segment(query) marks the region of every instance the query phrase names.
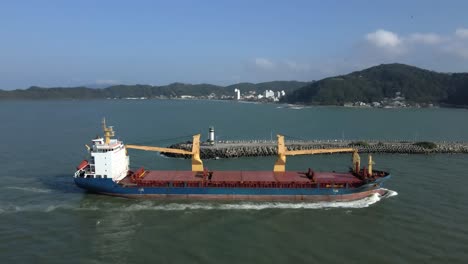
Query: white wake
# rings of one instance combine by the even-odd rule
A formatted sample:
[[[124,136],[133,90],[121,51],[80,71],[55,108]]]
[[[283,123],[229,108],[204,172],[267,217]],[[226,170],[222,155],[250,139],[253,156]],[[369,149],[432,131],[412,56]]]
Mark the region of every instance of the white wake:
[[[3,188],[8,189],[10,189],[23,191],[27,192],[44,193],[49,193],[52,191],[48,189],[44,189],[32,187],[24,187],[12,186],[8,186]]]
[[[386,190],[387,193],[384,197],[376,193],[362,199],[352,201],[340,202],[247,202],[225,203],[179,203],[159,204],[155,204],[154,201],[143,201],[137,204],[133,204],[129,206],[121,208],[121,210],[130,211],[153,210],[175,211],[192,210],[253,210],[276,209],[315,209],[338,208],[363,208],[368,207],[376,203],[385,198],[395,196],[399,193],[391,190]]]
[[[229,202],[195,202],[191,203],[177,202],[165,203],[164,201],[148,200],[128,200],[123,204],[117,201],[95,202],[91,202],[85,206],[79,206],[75,204],[69,204],[65,203],[50,205],[28,205],[24,206],[12,205],[0,205],[0,214],[20,212],[52,212],[58,210],[91,211],[118,212],[127,211],[127,212],[142,211],[186,211],[209,210],[254,210],[277,209],[317,209],[340,208],[356,209],[368,207],[384,199],[398,195],[395,191],[385,189],[388,193],[383,196],[376,193],[362,199],[352,201],[340,202]]]

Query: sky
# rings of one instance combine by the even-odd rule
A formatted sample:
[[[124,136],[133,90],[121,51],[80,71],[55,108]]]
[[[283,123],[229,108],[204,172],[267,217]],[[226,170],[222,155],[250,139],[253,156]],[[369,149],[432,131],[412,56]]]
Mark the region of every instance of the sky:
[[[0,89],[6,90],[27,88],[34,85],[44,87],[89,85],[103,86],[117,84],[140,84],[163,85],[176,82],[226,85],[241,82],[260,82],[278,80],[291,80],[310,81],[363,69],[377,64],[398,62],[442,72],[468,72],[468,1],[447,0],[443,1],[423,0],[301,1],[220,0],[124,1],[115,0],[45,1],[1,0],[0,5]]]

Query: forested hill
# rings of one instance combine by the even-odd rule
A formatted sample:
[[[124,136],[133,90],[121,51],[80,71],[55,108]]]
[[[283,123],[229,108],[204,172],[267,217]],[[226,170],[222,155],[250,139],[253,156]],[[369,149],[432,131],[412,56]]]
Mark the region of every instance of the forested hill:
[[[176,98],[185,95],[203,98],[220,98],[233,96],[235,88],[240,89],[243,95],[253,90],[258,94],[266,90],[276,91],[283,90],[287,93],[282,102],[298,104],[341,105],[351,102],[363,102],[367,103],[383,101],[387,98],[394,98],[397,94],[405,98],[406,102],[461,106],[468,107],[468,73],[440,73],[402,64],[383,64],[374,67],[344,75],[326,78],[315,82],[281,81],[258,83],[240,83],[228,86],[220,86],[208,84],[193,84],[175,83],[163,86],[139,85],[116,85],[101,89],[96,89],[84,87],[60,88],[51,88],[31,87],[25,90],[14,90],[10,91],[0,90],[0,99],[85,99],[138,97],[155,98]]]
[[[241,83],[228,86],[227,87],[208,84],[193,84],[175,83],[163,86],[139,85],[116,85],[101,89],[97,89],[84,87],[67,87],[43,88],[34,86],[24,90],[19,89],[10,91],[0,90],[0,99],[85,99],[116,98],[141,97],[151,98],[160,97],[173,98],[185,95],[200,97],[205,97],[214,94],[218,97],[225,95],[234,95],[234,88],[240,89],[242,93],[246,93],[250,91],[255,91],[261,94],[265,89],[276,91],[283,90],[287,93],[309,84],[309,82],[287,81],[273,81],[255,84],[251,83]]]
[[[344,75],[327,78],[312,83],[294,91],[283,98],[283,102],[302,104],[343,105],[344,103],[360,101],[368,103],[381,101],[385,98],[393,98],[398,91],[407,101],[418,103],[431,103],[457,105],[468,105],[468,73],[440,73],[402,64],[383,64],[378,66]]]

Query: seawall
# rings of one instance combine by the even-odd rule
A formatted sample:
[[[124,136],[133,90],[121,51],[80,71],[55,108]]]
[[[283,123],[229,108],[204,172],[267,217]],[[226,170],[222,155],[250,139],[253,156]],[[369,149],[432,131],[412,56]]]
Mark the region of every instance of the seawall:
[[[421,144],[421,142],[401,141],[368,141],[344,140],[291,141],[286,140],[286,145],[289,150],[319,149],[334,148],[356,148],[361,153],[386,153],[409,154],[454,153],[468,153],[468,142],[431,142],[428,144]],[[200,149],[201,159],[231,158],[240,157],[273,156],[277,154],[277,141],[241,140],[239,141],[221,141],[217,142],[213,145],[206,143],[202,143]],[[192,146],[191,142],[173,144],[168,147],[189,150],[191,150]],[[171,157],[183,157],[184,155],[165,153],[164,154]]]

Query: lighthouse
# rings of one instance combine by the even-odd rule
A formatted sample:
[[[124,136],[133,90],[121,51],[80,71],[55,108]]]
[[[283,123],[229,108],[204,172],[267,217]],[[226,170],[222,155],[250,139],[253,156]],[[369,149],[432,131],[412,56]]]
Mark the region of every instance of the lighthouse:
[[[215,140],[214,127],[212,126],[210,127],[209,128],[209,135],[208,142],[212,145],[214,145]]]

